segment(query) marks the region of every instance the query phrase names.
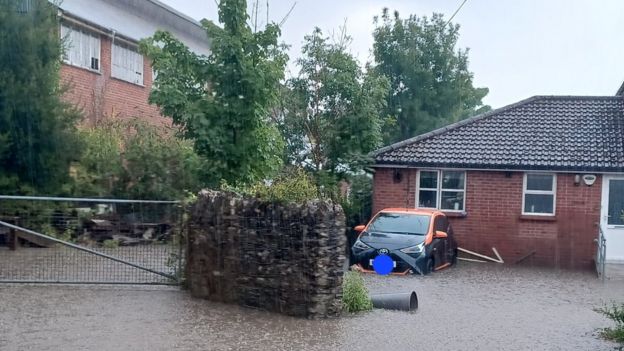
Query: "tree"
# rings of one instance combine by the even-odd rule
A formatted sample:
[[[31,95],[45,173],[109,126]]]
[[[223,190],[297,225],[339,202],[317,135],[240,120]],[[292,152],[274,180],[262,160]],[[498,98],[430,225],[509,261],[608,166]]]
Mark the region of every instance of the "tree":
[[[211,44],[211,53],[208,57],[195,54],[169,33],[160,31],[152,37],[142,42],[141,49],[152,61],[153,66],[158,74],[150,100],[161,108],[165,115],[172,117],[173,123],[181,128],[184,137],[193,141],[195,150],[209,161],[211,174],[209,180],[211,185],[216,185],[222,180],[232,183],[249,183],[268,176],[280,167],[283,142],[276,128],[269,123],[269,111],[277,96],[280,81],[283,77],[287,57],[284,52],[284,47],[278,43],[280,28],[275,24],[268,24],[263,31],[253,31],[247,22],[246,0],[222,0],[219,4],[219,20],[223,27],[206,20],[202,21]]]
[[[385,105],[385,95],[389,87],[387,79],[370,71],[364,72],[354,57],[347,51],[350,40],[343,30],[337,41],[331,42],[317,27],[312,34],[306,36],[302,51],[302,57],[296,60],[300,70],[298,76],[288,80],[283,92],[283,99],[279,110],[275,115],[286,140],[290,163],[304,166],[316,174],[325,173],[335,176],[359,170],[365,162],[365,156],[381,144],[382,109]]]
[[[473,75],[468,68],[468,49],[456,49],[460,26],[447,23],[441,14],[433,14],[432,18],[412,16],[406,19],[401,19],[397,11],[391,18],[388,9],[384,9],[381,19],[375,18],[376,27],[373,34],[374,38],[373,50],[377,71],[390,79],[391,87],[387,95],[387,113],[396,117],[393,123],[386,125],[384,138],[386,143],[393,143],[431,130],[445,124],[455,122],[480,112],[488,111],[490,106],[484,106],[481,99],[488,94],[488,88],[475,88],[472,81]]]
[[[38,193],[59,194],[68,180],[69,164],[76,157],[77,141],[74,124],[79,116],[76,110],[61,100],[63,90],[59,83],[59,74],[62,43],[58,36],[58,20],[56,7],[47,1],[32,1],[10,0],[0,2],[0,193]]]

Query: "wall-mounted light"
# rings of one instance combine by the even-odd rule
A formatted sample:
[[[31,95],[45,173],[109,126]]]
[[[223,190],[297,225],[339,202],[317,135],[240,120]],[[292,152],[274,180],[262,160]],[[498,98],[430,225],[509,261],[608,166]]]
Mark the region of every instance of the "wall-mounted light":
[[[576,174],[574,177],[574,185],[578,186],[579,185],[580,185],[581,178],[580,174]]]
[[[591,174],[587,174],[582,176],[583,180],[586,185],[589,186],[593,185],[597,178],[596,175]]]

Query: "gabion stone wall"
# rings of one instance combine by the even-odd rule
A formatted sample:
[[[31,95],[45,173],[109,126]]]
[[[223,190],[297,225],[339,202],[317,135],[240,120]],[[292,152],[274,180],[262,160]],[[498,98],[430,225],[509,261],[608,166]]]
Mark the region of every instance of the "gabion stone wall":
[[[242,198],[234,194],[210,191],[202,191],[191,211],[187,258],[187,283],[193,296],[221,302],[237,304],[295,316],[310,317],[326,317],[339,315],[341,309],[342,279],[345,256],[345,216],[341,207],[328,201],[311,201],[304,204],[276,204],[249,198]]]

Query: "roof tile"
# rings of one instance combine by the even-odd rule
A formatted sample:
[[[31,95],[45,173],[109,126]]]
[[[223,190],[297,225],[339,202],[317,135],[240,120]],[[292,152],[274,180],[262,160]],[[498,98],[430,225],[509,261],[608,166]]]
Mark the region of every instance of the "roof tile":
[[[374,154],[376,165],[409,165],[419,167],[440,167],[463,168],[528,169],[574,171],[624,171],[624,97],[546,96],[537,96],[519,102],[380,149]]]

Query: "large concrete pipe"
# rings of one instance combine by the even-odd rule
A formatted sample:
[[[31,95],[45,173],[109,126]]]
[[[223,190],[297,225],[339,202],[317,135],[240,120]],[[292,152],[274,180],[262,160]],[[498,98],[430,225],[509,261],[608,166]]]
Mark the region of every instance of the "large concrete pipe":
[[[413,290],[411,293],[397,293],[381,294],[371,295],[372,304],[376,308],[390,309],[395,310],[410,311],[415,311],[418,307],[418,299],[416,294]]]

